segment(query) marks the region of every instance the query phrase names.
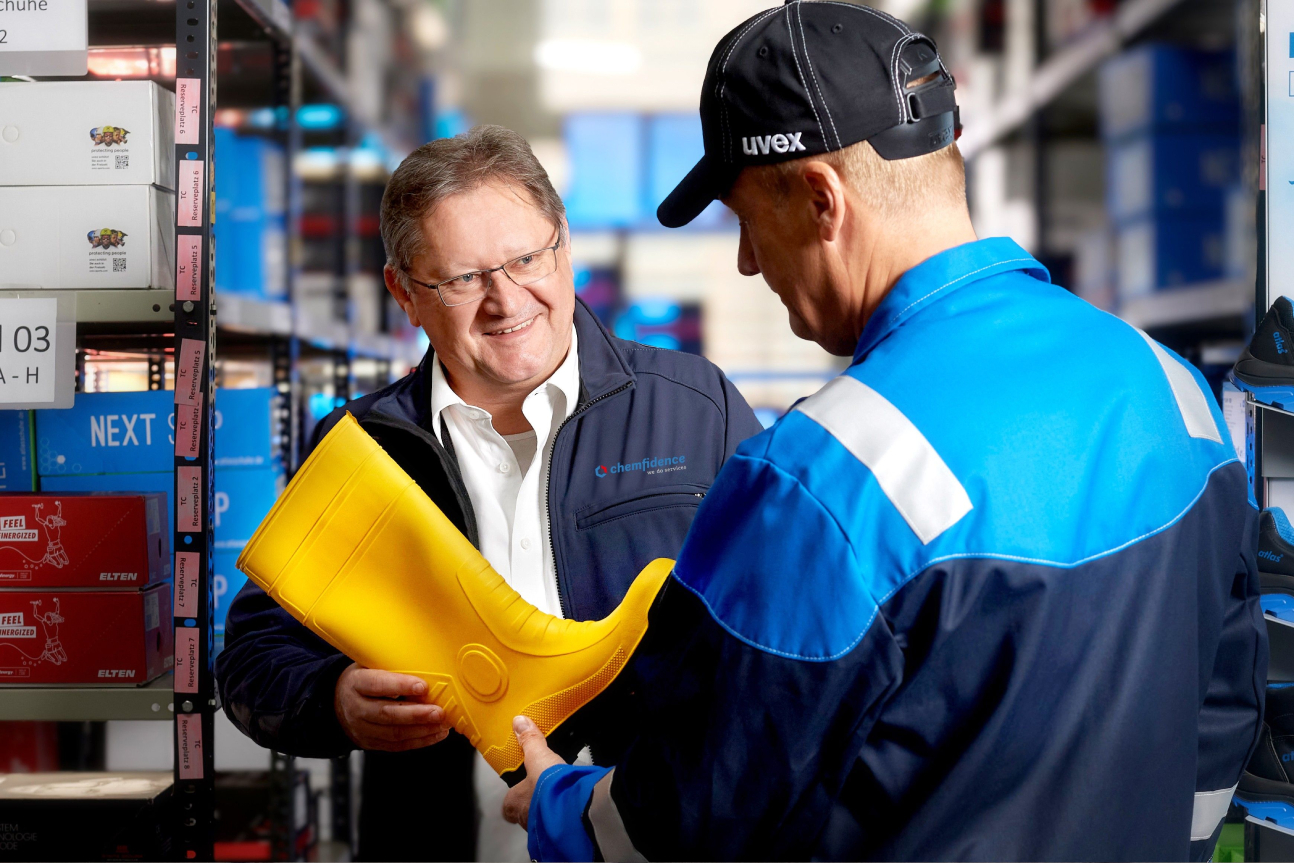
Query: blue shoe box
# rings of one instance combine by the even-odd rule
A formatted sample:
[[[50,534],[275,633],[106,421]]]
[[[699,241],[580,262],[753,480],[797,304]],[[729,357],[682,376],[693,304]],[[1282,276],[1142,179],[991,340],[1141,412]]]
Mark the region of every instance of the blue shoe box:
[[[36,410],[36,465],[40,477],[172,471],[174,455],[174,393],[170,391],[146,391],[142,392],[78,394],[71,410]],[[280,466],[281,459],[273,425],[273,411],[278,395],[272,388],[218,390],[216,397],[215,465],[219,468],[264,468]]]
[[[246,575],[239,571],[235,565],[239,552],[218,551],[213,554],[213,580],[212,585],[214,630],[218,640],[222,640],[225,629],[225,623],[229,607],[235,597],[247,581]]]
[[[35,490],[35,478],[34,461],[32,454],[31,412],[24,410],[0,410],[0,492],[26,492]]]
[[[1118,292],[1121,300],[1127,300],[1159,290],[1180,287],[1223,278],[1225,257],[1225,230],[1220,216],[1216,218],[1143,219],[1130,221],[1119,226],[1116,238],[1118,269]]]
[[[285,484],[285,476],[279,468],[219,469],[215,473],[215,500],[212,514],[216,552],[237,552],[243,548],[273,505]],[[112,474],[84,474],[40,477],[41,491],[58,492],[167,492],[168,531],[174,532],[173,496],[175,492],[173,473],[168,471]]]
[[[1099,110],[1102,135],[1108,140],[1152,130],[1213,130],[1235,134],[1240,124],[1240,97],[1236,77],[1234,53],[1201,51],[1163,44],[1149,44],[1120,54],[1107,61],[1099,70]]]
[[[1109,146],[1107,150],[1107,212],[1115,224],[1148,216],[1213,215],[1223,213],[1229,188],[1240,179],[1240,142],[1238,136],[1218,133],[1156,133],[1134,135]]]
[[[286,266],[286,157],[280,145],[261,137],[241,134],[227,128],[217,127],[215,131],[216,147],[216,219],[213,228],[216,239],[216,290],[268,299],[282,299],[287,292],[282,275]]]

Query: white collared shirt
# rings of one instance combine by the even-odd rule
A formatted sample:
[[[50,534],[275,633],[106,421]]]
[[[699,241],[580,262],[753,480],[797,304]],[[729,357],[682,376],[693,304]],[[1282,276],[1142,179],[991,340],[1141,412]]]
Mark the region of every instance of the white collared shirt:
[[[541,610],[557,616],[562,616],[546,508],[546,495],[552,440],[561,424],[577,408],[580,384],[576,335],[573,327],[568,355],[551,377],[527,396],[521,410],[534,431],[507,439],[494,429],[490,412],[465,403],[450,387],[437,357],[432,356],[431,418],[438,439],[441,435],[440,418],[443,414],[478,525],[481,553],[522,597]],[[523,458],[532,450],[533,457]]]

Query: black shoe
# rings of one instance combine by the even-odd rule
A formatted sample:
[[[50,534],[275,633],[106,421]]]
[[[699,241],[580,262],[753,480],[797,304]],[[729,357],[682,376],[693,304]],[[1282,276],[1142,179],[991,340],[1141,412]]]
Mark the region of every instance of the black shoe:
[[[1281,593],[1294,596],[1294,529],[1281,509],[1273,507],[1262,512],[1260,518],[1258,562],[1261,590],[1264,594]]]
[[[1253,393],[1255,399],[1294,412],[1294,305],[1287,297],[1278,298],[1259,324],[1253,337],[1242,353],[1233,370],[1233,378],[1240,389]]]
[[[1294,805],[1294,683],[1269,684],[1266,691],[1266,704],[1259,743],[1240,780],[1236,795],[1242,801],[1277,801]]]

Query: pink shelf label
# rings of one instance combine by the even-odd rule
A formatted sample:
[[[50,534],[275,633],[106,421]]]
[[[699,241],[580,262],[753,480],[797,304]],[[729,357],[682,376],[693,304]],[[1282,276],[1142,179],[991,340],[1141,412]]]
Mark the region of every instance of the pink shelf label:
[[[205,342],[195,339],[182,339],[179,354],[177,358],[174,402],[178,405],[186,404],[190,405],[197,404],[201,398],[201,384],[205,358]]]
[[[184,404],[176,405],[175,410],[175,455],[180,457],[197,458],[200,454],[202,406],[201,394],[199,394],[198,401],[191,405]]]
[[[176,523],[178,531],[184,533],[197,533],[202,531],[202,500],[204,491],[201,467],[176,467],[177,498],[176,509]]]
[[[186,159],[179,162],[177,181],[177,224],[181,227],[201,227],[204,201],[205,202],[204,161]]]
[[[202,250],[203,244],[201,235],[179,235],[177,254],[176,299],[180,301],[197,301],[201,299],[201,280],[203,260]]]
[[[181,779],[201,779],[203,775],[203,756],[202,719],[200,714],[181,714],[177,716],[176,732],[177,736],[177,749],[179,756],[179,775]]]
[[[176,552],[174,587],[175,591],[174,610],[174,617],[178,619],[195,618],[198,613],[198,571],[200,563],[200,554],[191,552]]]
[[[176,78],[176,99],[175,140],[176,144],[195,145],[199,142],[202,95],[202,85],[200,79]]]
[[[201,631],[195,627],[176,627],[175,632],[175,665],[174,692],[179,693],[198,693],[198,678],[200,642]]]

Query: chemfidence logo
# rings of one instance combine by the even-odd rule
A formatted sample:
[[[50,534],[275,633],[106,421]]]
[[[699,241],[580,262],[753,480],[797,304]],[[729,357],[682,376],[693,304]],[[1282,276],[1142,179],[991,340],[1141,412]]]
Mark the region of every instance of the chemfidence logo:
[[[648,475],[677,471],[686,470],[685,456],[645,458],[637,462],[625,463],[617,463],[610,466],[598,465],[594,472],[599,479],[612,474],[621,474],[636,471],[643,471]]]

